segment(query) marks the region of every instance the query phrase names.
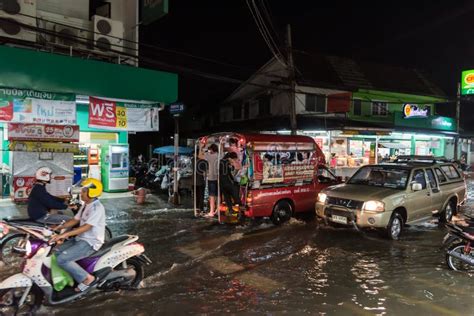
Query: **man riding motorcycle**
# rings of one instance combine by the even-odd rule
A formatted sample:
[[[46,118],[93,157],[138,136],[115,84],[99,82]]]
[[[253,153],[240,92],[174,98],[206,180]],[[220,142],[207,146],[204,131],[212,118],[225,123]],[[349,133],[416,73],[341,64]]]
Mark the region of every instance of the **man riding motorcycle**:
[[[80,223],[80,226],[76,228],[52,237],[50,243],[60,241],[69,237],[75,236],[75,239],[70,239],[60,246],[57,250],[57,263],[60,267],[69,272],[78,284],[76,291],[81,292],[85,291],[98,282],[98,280],[84,270],[76,261],[87,257],[96,251],[100,249],[104,242],[105,232],[105,210],[98,198],[102,192],[102,183],[95,179],[87,179],[82,183],[81,194],[81,199],[84,203],[78,213],[71,219],[65,223],[56,227],[55,230],[59,230],[71,228]]]
[[[35,175],[36,181],[29,195],[27,208],[30,219],[41,223],[58,224],[71,218],[70,216],[59,214],[50,214],[50,211],[54,209],[59,210],[67,209],[68,206],[63,199],[51,195],[46,189],[46,184],[50,183],[51,181],[52,170],[47,167],[42,167],[37,170]]]

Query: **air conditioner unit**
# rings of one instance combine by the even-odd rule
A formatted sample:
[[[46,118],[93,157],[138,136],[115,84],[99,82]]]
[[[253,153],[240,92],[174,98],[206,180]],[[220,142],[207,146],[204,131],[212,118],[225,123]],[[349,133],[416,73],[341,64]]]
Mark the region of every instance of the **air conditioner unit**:
[[[38,26],[45,30],[42,35],[40,40],[40,35],[37,40],[41,42],[48,42],[81,49],[92,49],[92,41],[93,39],[91,21],[64,16],[57,14],[38,10],[37,17],[38,15]]]
[[[95,49],[98,51],[109,54],[113,54],[116,53],[109,50],[123,52],[124,48],[124,44],[123,40],[124,34],[124,29],[123,22],[110,19],[101,16],[95,15],[92,18],[93,27],[94,31],[94,41]]]
[[[36,0],[4,0],[0,2],[0,36],[14,38],[34,42],[36,41],[36,32],[34,28],[36,27]],[[26,25],[30,27],[22,26]]]

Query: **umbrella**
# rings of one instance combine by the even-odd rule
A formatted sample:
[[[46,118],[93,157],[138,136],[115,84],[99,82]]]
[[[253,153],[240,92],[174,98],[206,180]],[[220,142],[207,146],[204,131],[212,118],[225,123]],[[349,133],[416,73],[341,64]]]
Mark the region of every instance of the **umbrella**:
[[[174,146],[162,146],[164,147],[159,147],[154,149],[153,152],[155,154],[165,154],[163,155],[170,154],[174,154],[175,151]],[[178,154],[181,155],[191,155],[193,152],[193,148],[189,147],[180,147],[182,146],[178,147]]]

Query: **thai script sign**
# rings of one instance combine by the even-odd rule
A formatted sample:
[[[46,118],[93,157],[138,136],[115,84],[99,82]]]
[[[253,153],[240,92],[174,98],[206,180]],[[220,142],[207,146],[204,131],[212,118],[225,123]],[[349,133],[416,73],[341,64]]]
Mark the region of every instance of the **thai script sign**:
[[[76,124],[76,103],[74,94],[63,94],[11,88],[0,88],[0,121],[9,122],[37,123],[54,124]]]
[[[69,143],[45,142],[20,141],[12,141],[9,145],[9,150],[12,151],[43,152],[66,153],[79,153],[79,144]]]
[[[314,175],[315,167],[313,164],[291,164],[289,165],[285,165],[283,168],[283,177],[285,181],[306,180],[310,180],[312,179]]]
[[[44,124],[22,123],[8,123],[8,138],[11,142],[12,140],[23,141],[32,141],[37,140],[48,141],[71,142],[78,142],[80,134],[78,125],[58,125]]]
[[[89,112],[89,122],[88,126],[92,128],[96,128],[123,131],[159,131],[159,117],[160,103],[138,103],[119,100],[105,99],[90,97]]]

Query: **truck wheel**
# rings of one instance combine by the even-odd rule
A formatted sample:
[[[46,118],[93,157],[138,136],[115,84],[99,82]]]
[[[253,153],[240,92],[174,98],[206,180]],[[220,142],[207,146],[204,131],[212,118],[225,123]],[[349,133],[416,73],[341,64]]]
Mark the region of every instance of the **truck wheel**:
[[[392,215],[392,216],[386,229],[386,234],[389,239],[394,240],[398,240],[402,232],[404,224],[403,218],[400,213],[396,212],[395,211]]]
[[[289,202],[287,201],[279,201],[274,207],[271,217],[271,219],[274,224],[275,225],[279,225],[287,221],[291,218],[292,214],[292,208]]]
[[[443,211],[439,214],[439,218],[440,222],[445,223],[451,221],[452,218],[455,212],[456,207],[454,201],[452,200],[450,200],[445,207]]]

